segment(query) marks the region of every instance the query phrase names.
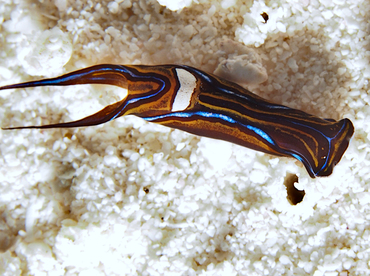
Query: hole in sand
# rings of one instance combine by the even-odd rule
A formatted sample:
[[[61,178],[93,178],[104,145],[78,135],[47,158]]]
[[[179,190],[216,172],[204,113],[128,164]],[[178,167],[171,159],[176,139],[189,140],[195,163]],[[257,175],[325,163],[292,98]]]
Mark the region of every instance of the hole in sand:
[[[301,202],[303,199],[305,195],[305,191],[303,190],[301,191],[297,189],[294,185],[294,183],[298,183],[298,176],[294,174],[287,174],[286,178],[285,176],[284,185],[286,186],[287,192],[287,198],[290,204],[295,205]]]

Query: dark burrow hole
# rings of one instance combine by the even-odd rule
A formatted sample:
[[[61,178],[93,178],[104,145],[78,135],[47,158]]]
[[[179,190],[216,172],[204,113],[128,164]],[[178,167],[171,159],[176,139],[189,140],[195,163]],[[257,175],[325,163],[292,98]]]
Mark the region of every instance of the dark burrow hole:
[[[294,183],[298,183],[298,176],[294,174],[287,174],[284,181],[284,185],[286,186],[287,192],[287,198],[290,204],[295,205],[301,202],[303,199],[305,195],[305,190],[301,191],[295,188]]]

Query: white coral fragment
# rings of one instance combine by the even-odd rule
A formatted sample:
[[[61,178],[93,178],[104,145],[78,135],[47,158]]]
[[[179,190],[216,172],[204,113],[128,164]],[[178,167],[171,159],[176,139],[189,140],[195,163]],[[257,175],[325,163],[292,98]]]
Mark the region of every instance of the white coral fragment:
[[[177,0],[179,1],[171,0],[157,0],[160,5],[165,6],[169,9],[173,11],[181,10],[182,9],[186,7],[188,7],[192,4],[192,0]]]

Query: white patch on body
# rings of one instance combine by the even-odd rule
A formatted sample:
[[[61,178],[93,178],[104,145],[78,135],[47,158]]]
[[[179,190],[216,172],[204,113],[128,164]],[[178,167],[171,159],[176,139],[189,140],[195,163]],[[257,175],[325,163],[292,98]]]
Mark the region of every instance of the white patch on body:
[[[186,109],[190,104],[191,98],[195,88],[196,88],[196,79],[193,74],[192,74],[187,71],[186,70],[177,68],[176,71],[180,86],[175,97],[172,107],[172,112],[178,111],[182,111]]]

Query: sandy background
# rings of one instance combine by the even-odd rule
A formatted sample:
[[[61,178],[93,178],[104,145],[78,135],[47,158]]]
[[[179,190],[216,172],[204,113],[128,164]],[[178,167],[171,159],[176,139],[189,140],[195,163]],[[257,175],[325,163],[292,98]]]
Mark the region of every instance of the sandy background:
[[[4,275],[284,275],[368,275],[370,270],[369,232],[370,204],[369,135],[370,131],[368,83],[370,75],[369,1],[226,1],[161,1],[167,8],[154,1],[82,1],[19,1],[1,0],[0,8],[0,85],[53,76],[98,63],[137,64],[177,63],[190,65],[212,73],[225,58],[243,54],[247,46],[257,53],[268,76],[267,82],[246,86],[252,91],[268,99],[326,118],[350,118],[355,125],[355,134],[346,153],[330,177],[311,180],[301,164],[293,159],[273,157],[224,142],[198,137],[179,131],[148,123],[138,118],[128,116],[100,126],[76,129],[0,131],[0,273]],[[125,90],[104,86],[80,86],[60,88],[40,88],[2,91],[0,95],[0,122],[3,127],[77,120],[121,98]],[[289,200],[286,185],[292,185],[297,176],[296,189],[306,191],[302,201],[294,206]],[[270,16],[265,25],[261,15],[264,11]],[[233,44],[231,52],[223,46],[225,42]]]

